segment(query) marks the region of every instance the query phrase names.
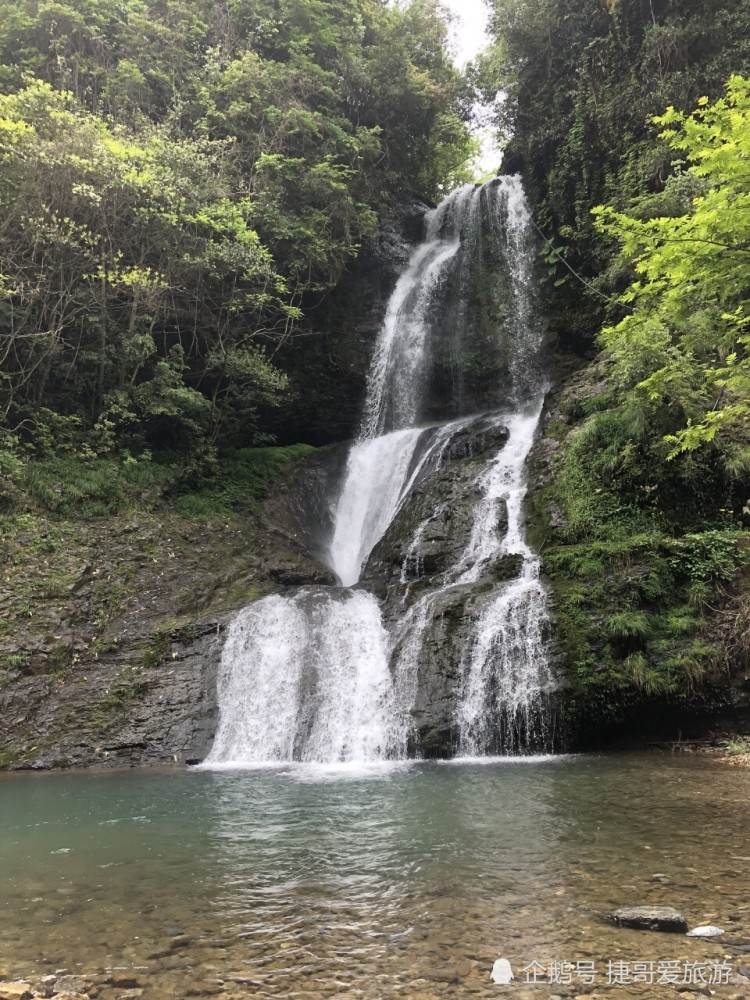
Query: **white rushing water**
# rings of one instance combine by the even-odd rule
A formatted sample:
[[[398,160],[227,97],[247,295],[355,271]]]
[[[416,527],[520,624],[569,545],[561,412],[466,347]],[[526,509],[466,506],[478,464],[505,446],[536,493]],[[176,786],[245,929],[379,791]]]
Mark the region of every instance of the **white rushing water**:
[[[504,749],[512,749],[523,741],[527,743],[544,734],[526,731],[540,725],[535,715],[544,695],[554,687],[549,669],[545,632],[548,621],[546,595],[539,579],[540,564],[525,540],[522,511],[526,489],[525,462],[532,444],[541,409],[541,398],[532,412],[513,415],[508,420],[509,442],[490,465],[484,477],[484,494],[477,507],[471,538],[461,561],[465,568],[460,578],[461,582],[480,579],[483,568],[502,555],[520,555],[523,561],[520,575],[507,583],[484,604],[474,630],[473,641],[464,660],[465,678],[463,694],[457,712],[461,752],[470,755],[478,753],[491,742],[491,729],[500,727]],[[497,529],[496,505],[498,500],[506,502],[507,528],[501,539]]]
[[[349,454],[346,470],[334,517],[334,528],[328,552],[328,563],[343,587],[357,584],[364,562],[392,522],[399,508],[421,476],[439,466],[444,452],[454,434],[468,425],[471,421],[464,418],[439,427],[419,428],[391,432],[374,438],[364,438],[354,443]]]
[[[434,292],[449,263],[456,255],[461,245],[461,236],[466,217],[478,203],[473,186],[466,185],[447,199],[429,216],[425,241],[412,256],[406,271],[400,278],[391,297],[376,345],[369,375],[364,415],[360,439],[372,439],[391,430],[414,427],[419,418],[426,373],[426,364],[430,331],[429,312]]]
[[[356,442],[352,448],[348,460],[346,474],[334,517],[334,530],[329,549],[328,562],[343,586],[351,586],[358,581],[362,566],[374,546],[389,526],[404,494],[412,471],[415,453],[423,433],[421,429],[406,429]]]
[[[478,477],[477,484],[482,494],[475,507],[469,542],[453,572],[457,583],[472,583],[480,579],[486,567],[501,555],[517,554],[528,560],[532,554],[525,540],[522,513],[522,506],[526,491],[525,463],[533,442],[543,402],[541,396],[534,404],[530,412],[522,412],[497,418],[509,431],[508,440]],[[507,511],[507,526],[501,535],[498,515],[498,505],[504,503]]]
[[[332,592],[326,595],[305,589],[291,599],[275,595],[263,599],[244,609],[233,622],[223,652],[219,684],[220,724],[209,761],[215,763],[279,762],[292,760],[365,762],[391,755],[395,749],[392,731],[392,686],[387,653],[387,639],[375,597],[363,592]]]
[[[438,425],[420,426],[430,385],[442,289],[451,280],[457,296],[449,338],[456,353],[472,347],[473,330],[468,292],[475,268],[489,245],[502,264],[512,303],[503,327],[513,346],[504,398],[514,407],[480,419],[508,430],[508,441],[489,461],[477,463],[471,531],[460,557],[408,606],[410,579],[420,575],[421,551],[433,520],[445,513],[446,502],[417,526],[403,562],[404,613],[387,634],[376,597],[362,590],[306,588],[289,597],[269,596],[244,609],[231,624],[222,655],[219,680],[220,722],[208,765],[293,761],[364,763],[407,755],[425,636],[448,594],[492,579],[493,568],[506,556],[519,556],[520,574],[511,580],[480,588],[471,633],[456,669],[460,678],[454,719],[460,753],[510,752],[544,743],[538,721],[543,698],[553,687],[546,656],[547,607],[537,559],[525,540],[522,507],[526,489],[525,464],[539,420],[543,395],[536,368],[541,332],[533,301],[533,242],[528,211],[519,178],[503,178],[482,187],[464,186],[427,216],[426,236],[394,288],[374,351],[360,435],[352,446],[337,500],[327,561],[344,589],[356,585],[366,561],[419,481],[440,468],[451,442],[478,418],[468,416]],[[494,259],[487,267],[487,280],[499,272]]]
[[[521,574],[494,589],[481,605],[461,666],[464,681],[455,713],[460,753],[471,756],[480,753],[496,742],[508,753],[528,743],[544,743],[542,708],[544,698],[555,686],[548,664],[546,631],[549,620],[545,593],[539,578],[539,561],[526,542],[523,521],[523,501],[526,491],[525,463],[534,439],[542,404],[541,396],[524,412],[496,415],[496,423],[509,429],[508,442],[477,475],[476,484],[479,497],[474,506],[470,537],[464,551],[437,584],[415,602],[395,628],[397,694],[393,704],[403,714],[414,701],[420,652],[426,631],[452,591],[483,581],[503,556],[521,556]],[[419,525],[405,556],[401,579],[405,583],[410,575],[407,563],[419,560],[419,546],[428,529],[429,519]],[[507,526],[501,532],[498,514],[503,504],[507,513]]]

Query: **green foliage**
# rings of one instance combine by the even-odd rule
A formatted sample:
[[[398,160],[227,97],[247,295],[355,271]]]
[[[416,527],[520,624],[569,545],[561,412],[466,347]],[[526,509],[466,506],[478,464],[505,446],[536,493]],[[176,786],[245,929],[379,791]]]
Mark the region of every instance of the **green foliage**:
[[[137,667],[127,667],[118,675],[114,684],[105,692],[105,696],[98,708],[107,715],[125,711],[132,702],[142,699],[153,686],[153,682],[143,677],[141,665]],[[108,723],[106,717],[100,720],[103,727]]]
[[[609,714],[616,718],[634,698],[668,695],[688,701],[701,686],[715,678],[724,658],[721,649],[710,640],[711,619],[702,606],[695,607],[690,600],[693,578],[730,581],[735,575],[728,562],[712,558],[711,547],[718,533],[708,532],[703,544],[696,544],[698,536],[688,543],[705,556],[682,559],[682,540],[656,535],[572,545],[552,545],[545,553],[545,569],[552,583],[552,601],[560,639],[568,664],[568,679],[583,714],[595,717]],[[718,540],[723,548],[734,543],[730,533]],[[734,569],[747,562],[746,553],[738,555]]]
[[[152,636],[141,662],[141,666],[147,669],[159,667],[166,660],[171,647],[171,642],[168,630],[160,629]]]
[[[30,656],[26,653],[7,654],[0,662],[0,666],[5,670],[16,671],[20,673],[26,673],[30,664]]]
[[[563,343],[577,351],[590,350],[602,318],[609,312],[604,298],[622,291],[633,276],[617,262],[617,246],[594,229],[589,210],[599,203],[610,203],[642,218],[681,214],[683,203],[696,195],[679,184],[664,186],[682,154],[667,142],[657,140],[653,118],[670,105],[684,113],[701,97],[718,98],[730,73],[750,73],[750,3],[746,0],[717,0],[709,6],[689,0],[605,0],[491,0],[491,29],[495,42],[476,70],[477,84],[490,100],[502,89],[505,98],[497,104],[496,125],[507,140],[504,169],[523,172],[539,226],[569,265],[591,283],[587,288],[577,282],[556,256],[548,252],[547,309]]]
[[[38,457],[177,453],[193,479],[211,467],[220,448],[268,444],[267,415],[289,396],[288,376],[274,363],[304,314],[334,287],[385,209],[403,189],[419,189],[429,196],[462,179],[462,166],[473,150],[467,127],[469,95],[446,50],[446,18],[437,0],[389,6],[362,0],[237,0],[220,13],[206,0],[85,0],[75,4],[9,0],[0,23],[0,424],[0,467],[0,501],[13,502],[13,483],[24,451]]]
[[[642,199],[629,214],[607,206],[595,212],[601,232],[621,245],[622,255],[635,278],[619,297],[626,314],[601,334],[606,353],[606,388],[588,395],[576,415],[579,421],[563,440],[554,480],[546,490],[546,501],[565,513],[546,559],[556,592],[562,633],[582,690],[617,692],[634,688],[646,694],[688,699],[716,678],[719,667],[737,658],[731,631],[722,633],[720,611],[748,562],[746,483],[747,457],[750,453],[750,403],[746,336],[747,248],[750,244],[750,173],[750,82],[733,76],[726,97],[711,104],[704,98],[693,116],[670,109],[658,118],[662,142],[685,161],[666,188],[662,214],[654,197],[646,211]],[[593,594],[570,589],[569,580],[598,580]]]
[[[606,634],[612,639],[617,640],[630,639],[645,640],[651,633],[651,626],[647,615],[641,611],[633,611],[631,612],[618,612],[610,616],[605,623]]]
[[[238,449],[227,453],[222,460],[220,483],[216,483],[209,480],[203,489],[199,489],[176,498],[175,503],[179,512],[185,516],[202,519],[236,510],[252,513],[256,512],[261,501],[266,498],[274,481],[295,461],[315,450],[307,445]]]
[[[674,423],[674,431],[665,435],[670,460],[683,453],[709,448],[718,454],[732,477],[750,470],[750,336],[748,332],[747,277],[750,246],[750,80],[735,76],[729,80],[726,97],[711,104],[703,97],[693,115],[684,115],[672,108],[654,120],[665,127],[660,137],[689,163],[682,176],[695,179],[694,189],[700,192],[680,214],[643,220],[606,207],[595,210],[600,230],[619,241],[636,274],[636,280],[619,298],[630,311],[619,323],[605,329],[601,339],[614,358],[623,389],[644,396],[659,413],[662,423]]]
[[[742,500],[732,498],[731,484],[711,459],[688,453],[669,462],[663,436],[665,418],[651,401],[631,400],[632,391],[617,382],[618,364],[601,362],[576,378],[558,406],[565,419],[555,424],[556,449],[552,476],[534,500],[535,518],[548,525],[543,552],[558,633],[566,658],[576,711],[589,721],[621,718],[645,699],[658,698],[685,704],[705,698],[733,655],[717,612],[733,589],[740,586],[750,558],[747,534],[740,526]],[[549,513],[554,511],[554,528],[549,525]]]
[[[49,655],[49,660],[54,674],[64,677],[73,661],[73,651],[69,646],[57,645],[51,651]]]
[[[17,94],[0,98],[0,202],[6,219],[0,235],[0,324],[6,345],[0,395],[2,410],[39,455],[51,452],[105,453],[116,440],[142,452],[149,445],[191,454],[218,439],[224,398],[231,393],[265,401],[283,388],[284,380],[255,348],[256,364],[251,377],[226,360],[250,349],[251,330],[270,316],[294,315],[284,303],[285,285],[247,220],[247,201],[227,194],[239,182],[223,160],[224,144],[168,137],[165,130],[144,127],[138,136],[99,120],[45,84],[35,84]]]
[[[59,457],[27,462],[24,467],[23,484],[27,495],[44,510],[67,516],[106,516],[131,508],[153,505],[176,480],[178,471],[173,467],[146,461],[138,462],[124,462],[113,459],[84,459],[73,457]]]

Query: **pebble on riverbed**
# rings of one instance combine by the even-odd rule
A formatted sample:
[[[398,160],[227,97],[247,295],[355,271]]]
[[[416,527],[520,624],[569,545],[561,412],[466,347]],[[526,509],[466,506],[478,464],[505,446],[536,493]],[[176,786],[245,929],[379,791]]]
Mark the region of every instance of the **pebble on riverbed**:
[[[630,928],[684,934],[688,931],[688,925],[686,919],[675,908],[664,906],[637,906],[620,908],[609,914],[609,918],[617,925]]]

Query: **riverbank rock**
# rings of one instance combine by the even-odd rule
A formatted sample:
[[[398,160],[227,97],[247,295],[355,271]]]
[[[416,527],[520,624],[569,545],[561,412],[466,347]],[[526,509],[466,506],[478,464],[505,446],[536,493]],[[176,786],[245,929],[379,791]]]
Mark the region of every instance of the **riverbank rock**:
[[[57,975],[45,975],[34,982],[32,986],[32,992],[35,997],[47,998],[52,997],[58,977]]]
[[[31,1000],[32,996],[30,982],[0,982],[0,1000]]]
[[[723,929],[713,925],[702,925],[687,931],[687,936],[694,937],[714,938],[721,936],[725,933]]]
[[[671,907],[665,906],[641,906],[639,907],[626,907],[615,910],[609,916],[614,923],[623,927],[672,933],[686,933],[688,929],[687,921],[678,911]]]
[[[91,981],[82,976],[72,975],[66,975],[59,978],[55,983],[53,989],[53,995],[70,994],[85,994],[94,985]]]

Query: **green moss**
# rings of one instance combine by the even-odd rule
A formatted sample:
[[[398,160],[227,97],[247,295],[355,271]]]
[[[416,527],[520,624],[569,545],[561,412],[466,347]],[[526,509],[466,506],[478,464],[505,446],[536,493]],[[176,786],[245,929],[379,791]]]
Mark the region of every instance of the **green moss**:
[[[544,486],[531,497],[531,522],[537,538],[542,538],[544,564],[573,712],[591,718],[617,720],[648,699],[667,699],[696,705],[722,682],[727,653],[716,638],[714,615],[733,588],[740,587],[750,545],[747,531],[740,530],[741,504],[733,506],[727,485],[705,456],[689,456],[670,463],[647,401],[622,397],[609,371],[601,362],[573,377],[564,397],[555,404],[567,420],[553,424],[557,447],[547,455],[552,467],[541,469]]]
[[[0,770],[6,770],[12,767],[20,758],[21,754],[20,750],[10,749],[6,749],[4,750],[0,750]]]
[[[68,646],[58,645],[53,648],[49,654],[49,661],[54,673],[60,675],[65,675],[72,663],[73,659],[73,650]]]
[[[219,474],[202,489],[177,497],[174,502],[179,513],[190,518],[205,519],[237,510],[252,513],[256,512],[260,504],[269,494],[274,482],[282,475],[291,473],[296,462],[315,451],[312,446],[301,444],[283,447],[251,448],[239,449],[226,453],[222,459]]]
[[[566,423],[560,420],[551,420],[547,425],[545,429],[545,436],[550,439],[558,441],[562,441],[568,433],[569,427]]]
[[[44,510],[60,514],[78,517],[95,517],[112,515],[125,510],[146,507],[156,502],[175,481],[179,471],[177,467],[148,461],[128,462],[99,458],[85,459],[68,456],[30,461],[24,465],[23,484],[28,497]],[[57,544],[51,538],[46,544]]]
[[[105,640],[100,638],[96,638],[92,642],[89,648],[89,652],[92,658],[96,660],[101,656],[115,651],[119,648],[119,644],[117,640]]]
[[[32,586],[32,594],[36,599],[45,600],[63,597],[68,592],[74,581],[73,575],[69,572],[63,570],[56,572],[47,574]]]
[[[108,691],[99,706],[99,720],[100,726],[106,727],[108,716],[125,709],[130,703],[142,699],[153,686],[153,681],[143,678],[141,667],[126,668],[121,672],[116,681]]]
[[[16,654],[10,654],[0,657],[0,669],[24,673],[27,671],[30,665],[30,655],[26,653],[18,653]]]
[[[165,661],[170,651],[172,645],[168,628],[162,628],[153,635],[145,652],[142,658],[141,665],[146,669],[158,667]]]
[[[216,611],[246,606],[266,595],[269,591],[267,586],[262,586],[244,577],[233,582],[228,586],[217,592],[211,602],[211,610]]]

